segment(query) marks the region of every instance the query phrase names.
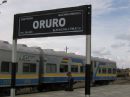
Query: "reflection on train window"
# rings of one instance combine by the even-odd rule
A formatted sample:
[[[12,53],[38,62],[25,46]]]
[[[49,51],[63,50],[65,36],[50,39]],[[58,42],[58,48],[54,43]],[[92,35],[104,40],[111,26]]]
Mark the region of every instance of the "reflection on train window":
[[[71,72],[78,72],[78,66],[76,65],[71,65]]]
[[[1,65],[1,72],[9,72],[9,66],[10,62],[2,62]]]
[[[68,65],[61,64],[60,67],[60,72],[68,72]]]
[[[102,71],[102,73],[106,73],[106,68],[103,68]]]
[[[23,72],[27,73],[31,73],[29,72],[34,73],[36,72],[36,64],[30,63],[24,63],[23,66]]]
[[[85,72],[85,66],[80,66],[80,72],[83,72],[81,73]]]
[[[56,73],[57,71],[57,69],[56,64],[47,63],[46,68],[46,72],[49,73]]]

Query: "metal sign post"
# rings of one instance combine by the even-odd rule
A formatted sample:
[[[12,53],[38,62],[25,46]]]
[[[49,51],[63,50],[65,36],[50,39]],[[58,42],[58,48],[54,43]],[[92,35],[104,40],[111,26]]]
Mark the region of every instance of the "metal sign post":
[[[86,35],[86,62],[87,60],[85,67],[85,96],[88,96],[89,97],[91,93],[90,89],[90,85],[91,81],[90,83],[91,79],[91,6],[89,6],[87,12],[87,19],[86,17],[87,24],[86,24],[88,28],[87,29],[88,32],[86,33],[90,33]]]
[[[12,63],[11,76],[11,89],[10,94],[11,92],[11,97],[15,97],[15,85],[16,81],[15,83],[16,79],[15,81],[16,77],[16,71],[17,57],[17,39],[13,39],[12,53]]]
[[[90,88],[91,74],[91,35],[87,35],[86,38],[86,59],[87,63],[86,61],[85,72],[85,95],[89,97],[88,95],[90,95]]]

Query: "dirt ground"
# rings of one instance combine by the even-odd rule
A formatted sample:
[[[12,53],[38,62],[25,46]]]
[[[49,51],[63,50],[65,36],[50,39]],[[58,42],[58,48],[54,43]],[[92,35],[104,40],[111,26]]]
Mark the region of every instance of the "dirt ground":
[[[113,84],[118,85],[128,85],[126,84],[130,85],[130,77],[124,77],[120,78],[116,78],[118,79],[110,84],[112,84],[115,85]]]

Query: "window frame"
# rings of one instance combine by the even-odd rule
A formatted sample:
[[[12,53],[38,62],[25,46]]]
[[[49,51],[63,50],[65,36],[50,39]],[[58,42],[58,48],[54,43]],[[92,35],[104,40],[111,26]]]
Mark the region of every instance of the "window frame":
[[[24,74],[28,73],[26,74],[31,73],[36,73],[37,71],[37,64],[35,63],[23,63],[22,71]],[[24,70],[24,66],[25,64],[29,67],[27,69],[29,70],[25,71]],[[34,66],[35,66],[35,69],[31,67]],[[33,69],[35,70],[32,70]]]
[[[46,63],[46,69],[46,73],[57,73],[57,64],[51,63]],[[48,65],[52,65],[56,67],[55,68],[54,70],[56,71],[51,72],[49,72],[53,70],[54,69],[51,69],[55,67],[49,66],[52,67],[48,69],[47,65],[48,67]],[[50,71],[48,71],[49,69]]]
[[[0,71],[1,73],[10,73],[11,62],[8,61],[3,61],[1,62],[1,68],[0,68]],[[5,66],[4,68],[7,67],[7,66],[5,66],[5,64],[8,65],[8,71],[3,71],[2,66],[4,65]],[[5,63],[5,64],[2,63]],[[7,63],[9,63],[7,64]],[[6,69],[7,69],[7,68]]]
[[[73,73],[78,73],[79,72],[79,66],[78,65],[71,65],[71,72],[73,72]],[[76,71],[72,71],[72,67],[76,67],[77,70]],[[74,68],[75,69],[75,68]]]

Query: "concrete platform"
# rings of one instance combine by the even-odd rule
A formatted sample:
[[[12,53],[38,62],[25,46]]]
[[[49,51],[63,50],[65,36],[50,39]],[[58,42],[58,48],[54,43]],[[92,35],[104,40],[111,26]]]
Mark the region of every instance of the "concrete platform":
[[[105,86],[92,87],[91,89],[91,93],[90,97],[130,97],[130,85],[107,85]],[[84,88],[79,88],[81,89],[76,89],[72,92],[64,91],[54,91],[48,92],[36,93],[32,94],[18,95],[15,97],[85,97],[84,90]]]

